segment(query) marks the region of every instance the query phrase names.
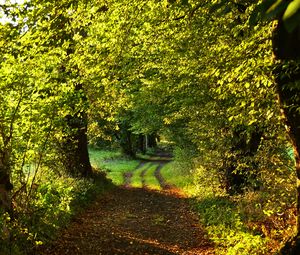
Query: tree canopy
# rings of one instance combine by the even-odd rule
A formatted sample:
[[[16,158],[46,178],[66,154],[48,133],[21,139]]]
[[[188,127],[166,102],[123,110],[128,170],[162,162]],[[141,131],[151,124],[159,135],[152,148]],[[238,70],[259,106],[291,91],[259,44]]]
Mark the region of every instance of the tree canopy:
[[[9,215],[12,220],[18,218],[17,211],[25,209],[16,203],[24,197],[16,195],[22,192],[29,198],[35,199],[33,189],[39,175],[50,172],[62,175],[66,173],[74,177],[92,177],[93,173],[88,154],[88,145],[103,139],[119,143],[126,153],[133,157],[140,150],[138,138],[160,136],[174,143],[178,155],[188,155],[184,160],[193,162],[195,168],[205,169],[208,175],[216,175],[220,180],[220,184],[228,195],[240,194],[248,190],[268,190],[270,197],[281,205],[273,210],[282,213],[291,206],[295,206],[298,219],[300,214],[299,183],[300,173],[299,86],[299,38],[300,0],[270,0],[258,1],[254,0],[210,1],[186,0],[141,1],[110,0],[12,1],[1,1],[0,47],[0,206],[3,215]],[[282,250],[283,254],[295,254],[299,249],[300,220],[297,220],[297,233]],[[295,160],[297,171],[290,171]],[[293,146],[294,158],[288,156]]]

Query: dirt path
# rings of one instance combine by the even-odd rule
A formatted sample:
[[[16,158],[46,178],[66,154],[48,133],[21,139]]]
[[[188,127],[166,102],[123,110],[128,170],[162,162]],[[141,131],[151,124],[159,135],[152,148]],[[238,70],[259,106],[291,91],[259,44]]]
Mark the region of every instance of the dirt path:
[[[154,174],[160,185],[163,190],[170,189],[172,188],[172,186],[166,182],[162,176],[160,171],[165,164],[165,162],[159,162],[159,163],[156,169]]]
[[[129,188],[131,184],[131,179],[133,175],[134,170],[135,171],[140,168],[144,166],[146,163],[146,161],[141,161],[139,165],[133,170],[133,172],[128,172],[127,172],[123,174],[124,182],[124,186]]]
[[[143,188],[147,188],[145,177],[146,173],[149,169],[151,167],[151,163],[148,167],[141,172],[140,177],[142,182],[142,186]]]
[[[162,255],[180,254],[185,255],[203,255],[214,254],[212,244],[208,239],[197,218],[190,210],[187,199],[171,188],[159,192],[154,190],[131,188],[127,186],[116,188],[104,197],[100,198],[70,224],[68,228],[61,232],[60,238],[45,250],[39,251],[35,254],[44,255],[62,255],[66,254],[75,255]],[[162,166],[160,163],[156,171],[159,173]]]

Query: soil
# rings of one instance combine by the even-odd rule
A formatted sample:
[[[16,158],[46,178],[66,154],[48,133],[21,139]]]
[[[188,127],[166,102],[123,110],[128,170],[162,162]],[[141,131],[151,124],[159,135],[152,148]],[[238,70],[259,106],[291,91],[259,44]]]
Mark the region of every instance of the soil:
[[[62,255],[66,254],[75,255],[167,255],[175,254],[190,255],[203,255],[214,254],[214,248],[212,243],[208,239],[204,230],[200,224],[197,216],[190,210],[190,206],[187,198],[181,193],[170,185],[167,184],[160,174],[160,170],[166,162],[152,162],[158,164],[155,174],[159,181],[162,187],[161,191],[150,190],[146,188],[134,188],[130,187],[130,174],[124,174],[124,187],[117,187],[113,190],[105,195],[100,197],[88,208],[82,214],[78,215],[66,229],[62,230],[58,239],[49,246],[43,248],[34,254],[45,255]],[[140,168],[146,163],[141,162]]]

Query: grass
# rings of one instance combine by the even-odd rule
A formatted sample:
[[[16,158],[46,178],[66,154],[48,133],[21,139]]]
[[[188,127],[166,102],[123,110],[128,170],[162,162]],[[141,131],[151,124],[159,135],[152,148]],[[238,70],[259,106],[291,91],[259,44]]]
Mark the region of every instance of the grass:
[[[145,174],[144,178],[145,180],[146,185],[148,188],[153,189],[160,190],[161,188],[159,182],[155,176],[155,174],[154,176],[155,171],[159,165],[157,164],[155,164],[151,166],[150,167]]]
[[[115,185],[120,185],[124,184],[124,173],[129,172],[133,173],[131,180],[131,187],[141,188],[143,185],[141,175],[144,170],[146,170],[144,177],[145,183],[146,186],[151,189],[160,189],[160,185],[154,174],[159,164],[154,164],[150,162],[146,163],[140,168],[136,169],[141,162],[138,160],[134,160],[124,157],[120,151],[101,150],[90,148],[89,152],[91,163],[94,168],[99,169],[106,172],[108,178],[112,180]],[[149,159],[153,160],[160,159],[159,157],[148,156],[146,154],[143,159]]]
[[[116,185],[121,185],[124,183],[124,179],[123,175],[124,173],[133,171],[139,165],[139,161],[138,160],[134,160],[124,157],[120,151],[113,151],[99,150],[91,148],[90,147],[89,152],[91,163],[94,168],[99,169],[106,172],[108,178],[112,180],[112,182]]]
[[[178,168],[176,162],[171,162],[167,164],[161,169],[161,174],[163,178],[167,181],[167,183],[171,184],[181,189],[188,195],[192,195],[196,193],[196,187],[194,183],[194,178],[191,173],[187,173]]]
[[[141,175],[143,171],[148,169],[151,165],[151,163],[146,163],[146,164],[139,168],[133,172],[133,175],[131,179],[131,186],[137,188],[142,188],[143,184],[142,183],[142,179],[140,175]]]
[[[182,190],[189,196],[195,211],[199,214],[199,218],[206,230],[208,236],[216,245],[216,254],[237,255],[259,255],[268,254],[267,245],[268,240],[259,230],[249,226],[262,219],[249,220],[248,214],[253,215],[254,211],[252,209],[255,205],[255,201],[251,204],[248,197],[244,197],[247,202],[250,212],[245,213],[241,208],[241,199],[236,199],[225,196],[221,193],[217,192],[213,189],[214,182],[203,169],[196,171],[182,170],[182,166],[174,162],[170,162],[161,169],[161,174],[166,182]],[[160,189],[160,185],[155,176],[155,171],[159,165],[158,163],[148,162],[141,167],[136,169],[140,162],[139,160],[131,160],[124,157],[117,151],[103,151],[90,149],[90,155],[92,164],[95,168],[99,168],[106,171],[108,177],[117,185],[122,185],[124,181],[123,173],[128,172],[132,172],[131,184],[133,187],[142,188],[144,179],[146,187],[152,189]],[[144,156],[154,160],[153,156]],[[145,170],[143,178],[140,176]],[[154,222],[158,224],[160,219]]]
[[[145,181],[145,185],[146,187],[151,189],[155,189],[159,190],[160,189],[160,185],[158,181],[154,175],[154,173],[158,166],[158,164],[154,164],[150,162],[148,162],[142,167],[134,171],[134,173],[132,177],[131,182],[132,187],[140,188],[143,187],[143,180]],[[142,179],[141,175],[144,170],[145,172],[145,174],[143,178]]]
[[[216,254],[237,255],[258,255],[267,254],[266,246],[267,240],[259,231],[254,231],[249,228],[245,219],[247,218],[241,210],[239,203],[228,197],[224,196],[220,196],[211,191],[213,183],[205,174],[204,172],[191,172],[182,170],[176,162],[172,162],[161,168],[161,173],[164,179],[169,183],[174,185],[184,191],[184,193],[188,195],[195,211],[199,214],[199,218],[206,230],[209,238],[216,244]],[[198,183],[204,178],[207,181]],[[199,173],[203,178],[199,178]],[[195,180],[199,180],[196,184]],[[198,195],[200,191],[202,195]]]

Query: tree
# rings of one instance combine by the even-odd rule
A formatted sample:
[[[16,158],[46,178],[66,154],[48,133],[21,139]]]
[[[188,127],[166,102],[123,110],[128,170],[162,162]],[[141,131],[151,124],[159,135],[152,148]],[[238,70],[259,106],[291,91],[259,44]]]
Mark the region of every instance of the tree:
[[[37,46],[41,51],[38,53],[44,55],[56,53],[63,60],[56,66],[57,76],[51,79],[52,86],[58,87],[62,84],[66,86],[60,102],[57,102],[61,109],[57,109],[60,113],[62,119],[59,123],[63,133],[57,145],[60,149],[61,159],[67,171],[74,176],[89,176],[92,172],[87,149],[87,113],[88,105],[80,70],[76,62],[76,35],[81,36],[85,35],[84,27],[73,26],[73,13],[76,13],[80,1],[64,1],[60,3],[46,4],[40,1],[32,1],[28,4],[31,6],[24,15],[27,19],[26,23],[28,31],[26,32],[30,40],[35,40]],[[51,90],[43,90],[50,95],[52,94]],[[55,70],[46,70],[46,72],[53,71]]]
[[[300,42],[299,34],[300,28],[299,22],[300,14],[300,8],[299,1],[294,0],[292,1],[263,1],[254,11],[252,18],[254,21],[260,18],[265,18],[270,19],[274,18],[278,21],[273,31],[273,37],[272,41],[273,45],[273,51],[276,61],[275,63],[274,74],[276,78],[277,91],[281,107],[283,111],[287,127],[287,131],[292,142],[295,156],[295,164],[297,179],[297,219],[295,236],[288,240],[280,252],[283,254],[298,254],[300,251],[300,180],[300,126],[299,118],[300,97],[299,83],[300,77],[300,66],[299,62],[300,56],[300,52],[299,48]]]

